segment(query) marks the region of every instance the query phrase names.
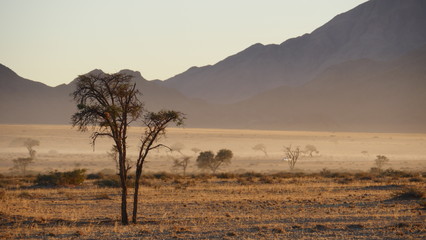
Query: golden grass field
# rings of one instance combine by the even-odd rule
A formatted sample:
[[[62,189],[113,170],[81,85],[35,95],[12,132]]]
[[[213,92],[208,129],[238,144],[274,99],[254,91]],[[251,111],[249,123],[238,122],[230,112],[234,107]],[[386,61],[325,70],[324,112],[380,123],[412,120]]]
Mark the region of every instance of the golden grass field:
[[[214,177],[202,179],[159,180],[150,187],[143,186],[141,193],[139,224],[121,227],[119,219],[120,196],[119,189],[96,188],[88,181],[83,186],[63,188],[10,189],[5,191],[1,200],[0,211],[0,238],[9,239],[426,239],[425,204],[421,205],[421,200],[393,199],[393,193],[410,186],[425,190],[425,178],[417,183],[404,178],[393,179],[389,178],[374,181],[368,180],[355,180],[343,183],[330,178],[314,177],[292,178],[271,178],[265,177],[256,177],[220,179]]]
[[[111,147],[111,141],[103,140],[98,143],[94,153],[90,144],[89,133],[80,133],[68,126],[36,125],[0,125],[0,173],[4,175],[0,189],[0,239],[426,239],[425,206],[426,134],[307,132],[195,129],[170,129],[164,143],[171,145],[182,142],[184,154],[193,156],[189,172],[195,174],[185,177],[171,175],[164,178],[145,178],[140,194],[139,225],[120,226],[120,188],[99,188],[93,180],[86,180],[83,185],[53,188],[34,187],[31,178],[7,177],[13,159],[28,155],[24,147],[11,147],[10,143],[14,138],[29,137],[40,140],[36,162],[28,169],[34,172],[65,171],[84,167],[90,172],[97,172],[103,169],[114,169],[114,162],[105,154]],[[232,149],[235,156],[230,166],[220,171],[228,174],[214,176],[200,175],[194,164],[196,156],[190,149],[194,147],[204,150]],[[318,156],[301,158],[296,166],[296,173],[304,170],[304,174],[288,173],[287,163],[283,162],[283,145],[297,146],[314,145],[320,150]],[[171,152],[154,152],[144,172],[171,171]],[[410,174],[398,174],[386,176],[371,175],[368,171],[374,164],[375,155],[386,155],[391,161],[385,167],[403,171]],[[412,189],[422,193],[424,197],[410,198],[395,197],[402,191]],[[251,148],[259,142],[267,146],[269,158]],[[136,149],[138,128],[130,132],[131,151]],[[323,168],[342,173],[331,176],[319,173]]]

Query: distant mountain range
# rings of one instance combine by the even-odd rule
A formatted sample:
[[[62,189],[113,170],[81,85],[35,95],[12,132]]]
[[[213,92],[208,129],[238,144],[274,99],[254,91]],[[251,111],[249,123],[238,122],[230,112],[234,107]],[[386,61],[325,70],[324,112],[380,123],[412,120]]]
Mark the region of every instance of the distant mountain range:
[[[295,130],[415,132],[426,132],[426,46],[426,0],[371,0],[347,12],[339,15],[310,34],[288,40],[279,45],[266,45],[256,44],[212,66],[194,67],[165,81],[146,81],[139,72],[128,70],[121,71],[132,75],[142,93],[148,109],[155,110],[166,108],[180,110],[187,114],[187,127],[194,127],[268,129]],[[69,123],[71,114],[76,110],[69,94],[74,90],[74,83],[52,87],[20,77],[10,69],[0,64],[0,123],[39,123],[48,124]]]
[[[310,34],[288,40],[279,45],[272,44],[268,45],[256,44],[212,66],[194,67],[165,81],[165,85],[176,89],[190,97],[203,99],[211,102],[226,103],[241,101],[260,93],[281,86],[297,86],[310,81],[328,67],[346,61],[366,58],[374,60],[389,60],[416,49],[420,47],[426,43],[426,0],[371,0],[343,14],[337,16],[327,23]]]

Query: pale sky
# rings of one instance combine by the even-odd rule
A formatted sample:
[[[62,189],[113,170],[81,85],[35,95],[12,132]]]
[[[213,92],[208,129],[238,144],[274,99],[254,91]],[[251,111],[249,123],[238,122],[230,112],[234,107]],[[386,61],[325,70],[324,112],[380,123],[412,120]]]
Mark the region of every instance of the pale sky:
[[[163,80],[183,72],[192,66],[202,66],[215,63],[256,43],[269,44],[279,44],[288,39],[309,33],[332,19],[336,15],[347,11],[368,0],[185,0],[9,0],[0,0],[0,63],[12,69],[20,76],[52,86],[70,82],[79,75],[86,73],[96,68],[112,73],[124,69],[138,70],[148,80],[159,79]]]

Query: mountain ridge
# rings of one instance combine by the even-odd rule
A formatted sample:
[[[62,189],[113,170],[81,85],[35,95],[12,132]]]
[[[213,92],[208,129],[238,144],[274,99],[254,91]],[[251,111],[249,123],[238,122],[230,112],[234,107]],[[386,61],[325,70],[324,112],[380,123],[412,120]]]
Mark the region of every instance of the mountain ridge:
[[[345,13],[340,14],[311,33],[287,40],[280,44],[271,44],[267,45],[255,44],[238,53],[228,57],[211,66],[205,66],[195,71],[191,68],[187,71],[165,80],[163,84],[176,89],[191,98],[197,98],[216,103],[231,103],[246,99],[264,91],[284,85],[301,85],[313,79],[316,75],[329,66],[348,60],[362,58],[369,58],[379,60],[387,60],[397,57],[414,49],[426,43],[426,13],[426,4],[420,0],[371,0]]]

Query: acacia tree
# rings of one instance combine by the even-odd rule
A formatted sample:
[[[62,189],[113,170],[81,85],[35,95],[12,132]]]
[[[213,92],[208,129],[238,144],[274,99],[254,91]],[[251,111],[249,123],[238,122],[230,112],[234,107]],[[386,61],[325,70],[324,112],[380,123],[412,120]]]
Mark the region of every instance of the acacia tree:
[[[181,154],[182,155],[183,155],[182,151],[185,147],[183,143],[177,142],[170,146],[171,152],[176,152]]]
[[[183,176],[186,176],[186,170],[189,164],[191,158],[192,157],[183,155],[179,157],[174,157],[173,160],[173,169],[182,169],[183,173]]]
[[[165,147],[172,151],[172,149],[166,146],[162,144],[157,143],[161,137],[165,135],[166,131],[165,131],[169,123],[173,123],[177,126],[181,126],[185,118],[183,113],[175,111],[167,110],[162,110],[157,113],[150,112],[145,115],[143,119],[143,123],[146,127],[145,132],[140,136],[141,145],[139,149],[138,157],[136,161],[135,190],[134,194],[133,211],[132,222],[137,223],[138,202],[138,197],[140,180],[142,173],[144,163],[148,155],[151,150],[156,149],[160,147]]]
[[[195,147],[191,148],[191,151],[193,151],[195,155],[200,152],[201,152],[201,149],[197,148],[198,147]]]
[[[12,161],[14,165],[11,169],[12,170],[16,170],[22,174],[22,175],[26,175],[27,169],[28,166],[33,163],[33,162],[36,157],[36,150],[34,150],[34,147],[39,146],[41,141],[30,138],[19,138],[14,140],[13,140],[10,145],[13,146],[23,146],[27,148],[30,157],[26,158],[21,158],[13,159]]]
[[[294,168],[296,164],[301,152],[299,147],[297,147],[293,149],[291,145],[287,147],[285,146],[284,148],[285,158],[287,161],[289,165],[291,171],[295,169]]]
[[[377,155],[375,161],[375,165],[376,163],[377,168],[381,170],[385,164],[388,164],[389,160],[390,159],[383,155]]]
[[[257,144],[251,148],[256,151],[260,151],[264,153],[265,157],[268,157],[267,150],[266,151],[266,146],[263,144]]]
[[[87,131],[90,125],[93,131],[92,138],[93,147],[98,137],[110,137],[114,142],[113,148],[117,154],[121,191],[121,221],[123,225],[128,225],[127,204],[127,178],[128,172],[131,167],[127,158],[127,133],[129,125],[141,116],[143,109],[143,103],[138,99],[139,93],[135,84],[131,82],[132,76],[118,73],[112,74],[99,73],[101,74],[95,74],[81,75],[77,78],[76,85],[76,89],[72,95],[77,104],[78,111],[71,117],[73,126],[77,126],[79,131]]]
[[[213,175],[217,171],[219,167],[230,164],[232,159],[233,155],[232,151],[227,149],[220,149],[216,155],[216,156],[210,151],[201,152],[198,157],[196,161],[197,162],[197,166],[201,169],[207,169],[213,172]]]
[[[310,144],[309,144],[305,146],[305,151],[308,155],[309,154],[310,157],[313,157],[313,153],[314,153],[318,154],[319,152],[315,146]]]

